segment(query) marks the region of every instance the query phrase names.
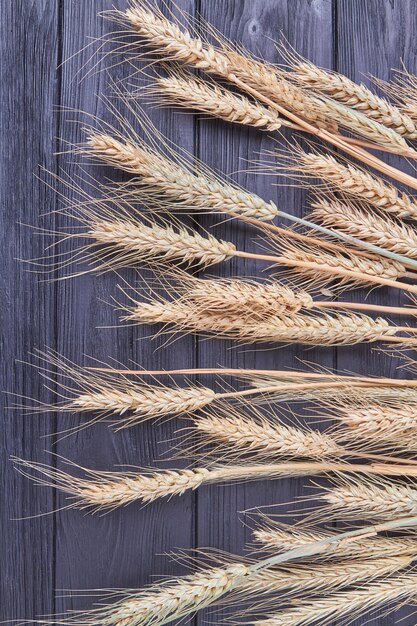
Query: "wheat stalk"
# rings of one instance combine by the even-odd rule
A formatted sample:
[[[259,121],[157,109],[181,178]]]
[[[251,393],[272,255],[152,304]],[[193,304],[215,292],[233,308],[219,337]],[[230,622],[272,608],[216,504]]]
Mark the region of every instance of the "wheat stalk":
[[[135,30],[160,56],[166,56],[171,61],[177,61],[215,75],[235,84],[242,89],[268,102],[277,103],[277,110],[297,123],[298,118],[287,114],[291,111],[320,128],[326,128],[333,131],[338,128],[328,120],[335,120],[351,127],[373,141],[377,141],[394,152],[402,153],[410,151],[407,145],[398,134],[367,118],[357,113],[318,98],[311,98],[300,89],[285,78],[284,74],[272,66],[246,55],[241,54],[223,41],[221,47],[216,47],[190,35],[189,31],[181,29],[158,12],[149,10],[149,4],[142,2],[135,2],[125,14],[116,13],[121,21]]]
[[[168,272],[165,268],[157,272],[158,279],[165,292],[175,296],[183,302],[188,303],[202,311],[212,313],[243,314],[263,319],[270,316],[279,316],[317,309],[336,309],[356,310],[386,314],[409,315],[413,316],[417,314],[417,308],[395,307],[379,305],[373,305],[363,302],[357,303],[338,301],[315,301],[310,293],[299,289],[295,290],[288,285],[276,280],[265,280],[261,281],[252,279],[230,278],[201,279],[179,270]]]
[[[118,191],[118,197],[126,202],[127,198],[136,198],[138,189],[152,200],[154,207],[156,203],[155,194],[161,194],[170,202],[175,202],[174,207],[161,201],[163,209],[183,207],[208,210],[220,213],[227,213],[239,218],[249,220],[258,227],[268,228],[273,232],[284,232],[287,237],[310,242],[312,237],[294,233],[290,230],[262,223],[279,216],[327,235],[340,238],[352,244],[367,248],[378,255],[389,256],[398,261],[408,263],[413,262],[365,241],[359,240],[338,231],[334,231],[279,210],[273,202],[267,202],[255,194],[246,191],[236,186],[218,179],[206,167],[202,166],[203,172],[198,174],[192,173],[188,164],[171,150],[174,156],[170,159],[160,153],[153,147],[146,143],[130,130],[130,137],[116,136],[89,129],[87,145],[80,148],[81,152],[86,151],[102,161],[136,175],[128,186],[124,185]],[[331,247],[341,252],[344,248],[321,241],[322,248]]]
[[[416,554],[417,543],[416,539],[402,536],[390,537],[379,537],[363,538],[352,543],[340,544],[332,552],[315,556],[316,559],[357,559],[383,558],[395,555],[412,555]],[[255,540],[261,544],[261,548],[270,552],[285,551],[300,547],[311,542],[318,541],[334,536],[334,532],[317,528],[287,526],[268,518],[264,518],[261,526],[254,529],[253,534]]]
[[[252,126],[256,128],[273,132],[279,130],[282,126],[295,127],[292,123],[285,119],[277,112],[256,102],[242,95],[234,93],[221,87],[215,83],[210,83],[188,73],[171,72],[168,77],[157,76],[154,82],[157,93],[161,95],[159,99],[162,103],[171,104],[187,108],[195,109],[208,115],[229,122]],[[148,92],[152,94],[153,90],[149,88]]]
[[[175,72],[168,78],[156,77],[155,82],[156,90],[163,103],[194,109],[229,122],[233,122],[252,126],[272,131],[278,130],[282,125],[297,129],[299,127],[281,117],[278,112],[259,105],[253,107],[251,102],[246,98],[237,97],[229,91],[195,78],[191,75],[183,75]],[[350,109],[326,98],[312,98],[311,103],[318,109],[323,108],[328,118],[339,124],[379,145],[383,146],[388,150],[401,153],[410,149],[404,139],[391,129],[367,117],[361,113]],[[155,90],[149,89],[152,94]]]
[[[385,481],[376,483],[369,480],[353,481],[344,480],[341,484],[333,488],[329,488],[324,494],[320,495],[320,499],[327,503],[326,515],[331,513],[337,515],[339,519],[365,519],[383,520],[391,518],[412,515],[417,509],[417,490],[410,485]]]
[[[270,317],[265,320],[253,318],[243,311],[240,315],[228,312],[220,313],[208,313],[180,300],[169,301],[161,297],[142,302],[130,297],[132,305],[123,307],[125,314],[121,319],[125,321],[144,324],[159,324],[168,325],[175,331],[195,332],[212,334],[221,338],[232,338],[244,342],[291,342],[309,345],[350,345],[362,342],[386,341],[407,344],[407,338],[394,337],[398,331],[403,332],[407,328],[391,326],[388,321],[382,318],[373,319],[368,316],[350,313],[329,315],[329,314],[298,314]]]
[[[214,452],[219,460],[219,453],[224,458],[230,460],[241,456],[245,458],[269,460],[277,457],[300,458],[328,458],[342,455],[346,452],[328,435],[315,430],[284,425],[275,412],[269,412],[267,416],[244,402],[245,412],[240,404],[237,408],[221,402],[216,405],[216,410],[207,411],[192,417],[193,422],[192,435],[196,432],[203,436],[203,445],[215,444]],[[195,455],[195,447],[191,451]]]
[[[311,218],[333,229],[333,228],[388,249],[400,254],[403,254],[412,258],[417,258],[417,234],[411,226],[376,211],[368,212],[364,207],[345,200],[339,200],[334,197],[316,198],[312,205]]]
[[[97,201],[95,208],[79,205],[75,210],[75,217],[84,227],[83,231],[78,230],[70,236],[68,232],[58,233],[65,237],[91,239],[92,243],[79,249],[72,253],[75,260],[92,262],[97,256],[102,263],[93,269],[100,271],[134,266],[140,263],[150,263],[156,260],[175,261],[206,266],[224,261],[234,256],[241,258],[249,258],[276,265],[288,265],[313,282],[321,275],[321,281],[337,280],[342,284],[379,284],[403,289],[412,293],[417,293],[417,287],[402,282],[397,279],[407,275],[404,265],[396,261],[381,257],[367,258],[348,253],[324,253],[321,248],[317,248],[317,254],[311,253],[315,246],[310,246],[307,261],[304,252],[307,248],[300,243],[293,245],[288,240],[268,233],[269,240],[276,250],[279,246],[286,255],[267,255],[237,250],[233,243],[219,240],[211,235],[205,237],[174,222],[175,226],[165,222],[159,223],[142,215],[140,220],[128,213],[128,207],[116,203],[117,211],[108,207],[107,201]],[[72,260],[66,258],[60,266],[64,267]]]
[[[363,256],[368,257],[370,253],[385,256],[412,266],[417,265],[415,261],[338,231],[333,231],[286,212],[280,211],[273,202],[267,202],[255,194],[246,191],[235,184],[222,180],[203,164],[198,162],[193,166],[201,171],[197,173],[190,171],[190,161],[176,152],[170,143],[163,140],[142,111],[139,113],[125,100],[129,110],[151,139],[150,144],[143,141],[131,125],[122,122],[124,135],[109,127],[106,132],[98,131],[92,128],[86,130],[88,138],[87,144],[78,148],[81,153],[86,152],[107,163],[136,175],[128,184],[118,185],[117,191],[111,188],[111,197],[124,201],[137,202],[138,190],[140,188],[142,201],[144,196],[152,203],[152,207],[171,210],[181,208],[190,210],[201,209],[228,214],[252,224],[261,229],[267,229],[294,239],[318,244],[323,248],[343,252],[343,246],[266,223],[278,216],[330,237],[340,239],[346,243],[369,251],[357,251]],[[156,143],[163,144],[170,149],[171,158],[167,157],[156,149]],[[87,193],[80,188],[75,189],[89,200]],[[69,185],[74,189],[74,184]]]
[[[264,464],[230,465],[212,465],[189,469],[149,471],[140,474],[132,472],[102,472],[83,468],[87,478],[78,478],[59,469],[40,463],[14,458],[15,464],[19,471],[39,485],[53,486],[69,496],[72,508],[100,510],[110,510],[137,501],[149,503],[159,499],[183,494],[189,490],[195,490],[204,484],[225,483],[242,480],[277,479],[287,477],[307,476],[325,473],[354,474],[364,473],[374,476],[417,476],[417,467],[413,465],[379,463],[355,464],[327,462],[297,461]],[[402,487],[392,483],[385,483],[384,488],[377,487],[370,483],[351,481],[338,488],[330,489],[320,496],[329,506],[330,511],[342,511],[343,517],[356,519],[362,511],[371,518],[386,520],[390,515],[414,515],[417,509],[417,491],[407,486]],[[36,472],[35,476],[27,472],[27,469]]]
[[[376,401],[364,404],[361,400],[353,395],[345,400],[342,399],[336,403],[330,404],[332,410],[330,416],[346,427],[337,432],[337,438],[350,441],[364,441],[369,446],[385,443],[390,446],[412,451],[417,448],[417,409],[414,404],[400,401],[380,402]]]
[[[296,58],[292,60],[291,67],[292,72],[291,77],[295,79],[298,84],[329,96],[333,99],[361,112],[368,117],[393,130],[403,137],[412,140],[417,139],[417,128],[415,123],[409,115],[391,103],[385,98],[379,97],[363,84],[357,84],[342,74],[318,67],[308,60]]]
[[[348,389],[351,395],[355,389],[361,402],[386,401],[417,403],[416,381],[385,378],[379,378],[277,370],[211,369],[191,369],[166,371],[134,370],[97,367],[81,368],[54,352],[40,353],[39,358],[46,363],[38,368],[42,376],[57,385],[61,401],[49,408],[57,412],[98,412],[98,418],[115,416],[115,424],[129,426],[149,418],[193,413],[214,402],[231,401],[243,401],[253,395],[259,399],[284,400],[310,399],[318,397],[322,400],[326,398],[345,400]],[[233,376],[250,384],[249,388],[218,393],[203,385],[181,387],[174,384],[167,386],[160,383],[149,384],[144,380],[151,375],[153,379],[162,375],[172,378],[178,374]],[[39,412],[49,407],[39,402]],[[137,379],[129,380],[128,375],[134,375]],[[56,371],[61,377],[56,382]]]
[[[405,193],[400,193],[396,188],[370,173],[347,162],[343,164],[330,154],[321,154],[314,152],[305,152],[300,149],[294,155],[294,164],[293,169],[308,177],[320,178],[334,189],[366,202],[385,212],[389,213],[399,218],[417,218],[417,201]]]
[[[379,606],[402,600],[409,600],[417,594],[417,574],[402,574],[390,577],[385,580],[373,582],[348,591],[337,592],[321,598],[314,599],[309,602],[304,602],[263,619],[249,622],[255,626],[303,626],[314,623],[327,624],[338,618],[349,615],[349,619],[353,619],[367,611]]]
[[[203,174],[192,174],[187,166],[164,156],[135,135],[131,138],[127,137],[116,137],[109,134],[90,130],[85,148],[87,152],[108,164],[135,175],[134,184],[142,188],[161,193],[171,200],[188,207],[202,208],[218,212],[230,212],[263,220],[271,220],[278,214],[278,210],[273,202],[266,202],[256,195],[224,181],[217,179],[206,170]]]

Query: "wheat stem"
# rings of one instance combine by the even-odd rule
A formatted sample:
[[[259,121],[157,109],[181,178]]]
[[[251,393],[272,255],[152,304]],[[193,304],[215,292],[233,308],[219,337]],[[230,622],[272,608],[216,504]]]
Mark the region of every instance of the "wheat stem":
[[[149,503],[161,498],[183,495],[188,490],[194,490],[205,484],[226,483],[242,480],[276,479],[286,477],[308,476],[327,473],[379,476],[417,476],[416,466],[378,463],[356,464],[316,461],[296,461],[256,465],[200,467],[181,470],[162,470],[139,474],[133,473],[102,472],[95,470],[83,470],[88,478],[82,479],[44,464],[27,461],[14,458],[14,462],[18,469],[37,484],[54,486],[71,497],[73,508],[92,508],[96,510],[111,509],[137,501]],[[383,489],[362,483],[347,483],[340,488],[328,490],[321,498],[327,502],[333,511],[337,511],[343,507],[343,515],[348,518],[357,516],[362,513],[374,519],[386,519],[391,515],[412,515],[417,509],[417,492],[408,487],[391,484]],[[29,474],[27,470],[36,471],[36,476]]]

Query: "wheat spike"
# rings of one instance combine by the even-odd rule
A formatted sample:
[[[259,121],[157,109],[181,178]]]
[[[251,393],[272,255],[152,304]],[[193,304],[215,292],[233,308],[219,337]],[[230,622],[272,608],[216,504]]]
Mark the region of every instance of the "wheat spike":
[[[191,469],[149,471],[140,474],[131,472],[102,472],[83,468],[87,478],[79,478],[45,464],[13,458],[15,464],[19,471],[39,485],[53,486],[69,496],[72,508],[102,510],[110,510],[137,501],[149,503],[161,498],[183,495],[187,490],[195,490],[204,484],[230,482],[237,480],[258,480],[264,478],[274,478],[313,475],[320,471],[321,465],[316,463],[293,463],[270,465],[225,466],[199,467]],[[37,472],[36,476],[28,473],[27,469]]]
[[[294,169],[310,177],[319,177],[337,191],[342,192],[369,203],[384,212],[392,214],[399,218],[417,218],[417,202],[411,197],[404,193],[400,193],[396,188],[379,178],[364,170],[354,166],[349,163],[343,164],[330,154],[320,154],[313,152],[307,153],[298,149]]]
[[[164,156],[135,136],[131,138],[124,137],[118,138],[106,133],[97,132],[92,130],[88,132],[88,137],[86,147],[87,152],[107,163],[137,176],[133,182],[139,187],[146,187],[162,194],[171,200],[189,207],[202,208],[218,212],[229,211],[249,217],[255,217],[262,220],[272,220],[278,213],[277,207],[271,202],[266,202],[255,194],[243,190],[238,187],[217,179],[207,171],[203,174],[197,175],[190,172],[188,168]]]
[[[334,552],[316,555],[314,559],[365,559],[384,558],[396,555],[416,555],[417,539],[408,537],[380,537],[362,538],[350,543],[336,545]],[[298,528],[287,526],[266,517],[260,526],[254,529],[253,534],[255,541],[261,544],[262,551],[266,550],[275,553],[279,551],[287,551],[312,542],[319,541],[334,536],[334,532],[317,528],[304,527]]]
[[[411,117],[392,104],[386,99],[378,96],[362,84],[357,84],[345,76],[336,72],[320,68],[309,61],[296,59],[291,65],[292,75],[299,84],[329,96],[333,99],[359,111],[383,125],[393,129],[399,134],[408,139],[413,140],[417,138],[417,126]]]
[[[187,73],[173,73],[167,77],[158,76],[155,80],[156,91],[159,100],[166,104],[194,109],[208,115],[228,122],[246,125],[273,132],[279,130],[282,126],[293,127],[292,123],[281,117],[279,113],[243,96],[222,88],[216,84],[207,82]]]
[[[368,117],[359,111],[350,108],[326,97],[321,97],[320,100],[324,103],[328,117],[355,134],[365,138],[377,145],[379,145],[394,153],[403,154],[408,152],[410,154],[414,152],[408,145],[404,138],[394,130]]]
[[[175,272],[172,277],[176,280],[175,287],[171,288],[180,298],[184,302],[198,308],[200,312],[235,314],[242,313],[261,317],[295,313],[303,309],[309,309],[313,307],[314,303],[310,294],[304,291],[295,291],[288,286],[276,281],[265,281],[261,282],[248,279],[232,278],[200,279],[185,272]]]
[[[417,490],[409,485],[379,480],[378,482],[369,481],[354,481],[345,479],[339,486],[331,488],[321,495],[320,499],[327,503],[328,507],[327,512],[332,512],[340,519],[361,519],[384,520],[395,517],[402,517],[415,514],[417,510]]]
[[[247,480],[277,479],[286,477],[309,476],[326,473],[353,474],[367,474],[375,476],[416,476],[417,472],[415,465],[410,466],[403,464],[355,464],[314,461],[292,461],[276,463],[233,465],[210,465],[191,469],[153,470],[139,474],[131,472],[103,472],[85,469],[86,478],[78,478],[56,468],[44,464],[14,458],[15,465],[21,473],[40,485],[53,486],[69,496],[72,508],[100,510],[110,510],[137,501],[149,503],[161,498],[183,495],[187,490],[195,490],[204,484],[230,483],[234,481]],[[417,490],[385,482],[386,489],[373,489],[373,483],[366,492],[367,483],[346,482],[346,486],[330,489],[322,495],[321,499],[328,503],[329,510],[334,511],[342,510],[344,516],[348,519],[364,511],[371,517],[385,519],[392,514],[412,515],[417,509]],[[393,492],[396,501],[382,507],[384,502]],[[27,470],[33,471],[36,475],[30,474]]]
[[[369,584],[360,586],[348,591],[337,592],[321,598],[314,599],[309,602],[303,602],[296,606],[292,607],[261,620],[250,622],[254,626],[304,626],[315,623],[326,624],[347,615],[352,619],[376,607],[394,602],[411,599],[417,594],[417,575],[407,573],[389,577],[385,580],[373,582]]]
[[[111,419],[119,426],[129,426],[151,418],[156,418],[168,415],[178,415],[191,413],[214,401],[216,394],[211,388],[195,385],[180,387],[175,385],[149,384],[143,380],[137,381],[132,380],[123,375],[110,373],[98,373],[88,368],[79,367],[50,350],[47,354],[40,353],[40,359],[47,365],[39,367],[40,374],[46,379],[58,384],[60,402],[50,408],[56,411],[85,413],[98,412],[99,418],[106,417]],[[58,381],[55,380],[54,371],[51,367],[56,369],[60,377]],[[45,411],[45,405],[40,403],[39,411]]]
[[[341,289],[349,287],[362,286],[373,283],[374,279],[378,277],[389,280],[397,280],[405,273],[405,267],[396,261],[381,257],[370,259],[358,256],[346,250],[345,255],[326,252],[316,246],[311,245],[307,246],[301,242],[296,243],[276,237],[271,237],[271,244],[276,246],[288,261],[289,267],[291,261],[304,261],[315,264],[315,268],[296,266],[287,271],[291,274],[299,275],[299,285],[302,289],[306,285],[311,290],[327,285],[332,282]],[[331,273],[333,269],[340,268],[351,274],[341,277]]]
[[[374,319],[368,316],[349,313],[341,314],[287,315],[283,317],[271,317],[264,321],[253,319],[243,312],[242,315],[205,313],[182,302],[165,300],[161,298],[142,302],[133,299],[133,306],[125,307],[126,313],[121,320],[132,322],[151,324],[159,323],[172,326],[176,330],[214,334],[219,337],[236,339],[243,342],[292,342],[310,345],[351,345],[356,343],[389,340],[396,332],[396,328],[381,318]]]
[[[244,563],[233,563],[223,567],[202,568],[197,573],[180,578],[154,585],[138,592],[130,591],[122,592],[122,599],[112,604],[105,604],[89,612],[74,612],[72,616],[55,621],[42,621],[43,624],[71,624],[87,626],[162,626],[172,621],[188,616],[214,603],[229,591],[243,582],[251,574],[249,569]]]
[[[215,410],[207,411],[193,417],[194,427],[191,432],[196,431],[202,435],[204,444],[214,444],[214,451],[218,460],[220,452],[227,459],[250,455],[251,458],[270,460],[278,457],[299,458],[326,458],[338,456],[344,452],[330,436],[315,430],[284,425],[276,413],[270,411],[266,416],[246,402],[235,407],[224,403],[218,402]]]
[[[363,207],[348,201],[342,201],[332,197],[316,198],[312,205],[312,210],[310,218],[323,224],[327,227],[334,228],[344,233],[412,258],[417,258],[417,234],[412,227],[377,211],[369,212]]]
[[[338,405],[334,406],[334,412],[332,416],[347,427],[337,433],[338,438],[358,441],[365,440],[370,445],[377,445],[381,442],[386,443],[393,447],[398,447],[404,450],[414,451],[417,447],[417,409],[414,404],[403,402],[381,402],[365,403],[355,400],[350,402],[348,398],[346,402],[341,401]]]
[[[188,30],[170,21],[159,11],[142,0],[132,0],[129,8],[125,13],[118,11],[113,13],[113,17],[139,35],[159,55],[169,61],[177,61],[234,83],[238,80],[250,87],[257,89],[263,94],[313,123],[319,128],[329,128],[334,131],[334,125],[326,120],[326,107],[322,102],[311,100],[302,90],[280,76],[274,67],[239,53],[225,45],[221,47],[204,42],[198,37],[193,37]]]
[[[167,260],[179,260],[190,264],[194,263],[205,266],[219,263],[233,256],[235,251],[235,246],[231,243],[218,240],[210,235],[204,237],[195,231],[189,232],[184,228],[175,229],[169,225],[162,227],[155,223],[150,226],[140,223],[129,222],[115,220],[111,222],[96,222],[88,234],[99,244],[120,250],[128,258],[133,258],[135,262],[156,258]]]

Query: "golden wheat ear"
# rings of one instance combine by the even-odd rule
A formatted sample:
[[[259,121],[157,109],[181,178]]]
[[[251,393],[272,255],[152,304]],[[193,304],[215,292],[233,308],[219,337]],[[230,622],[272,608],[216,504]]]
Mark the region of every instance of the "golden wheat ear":
[[[214,401],[216,397],[215,392],[205,386],[191,385],[181,387],[174,384],[167,386],[159,382],[152,384],[140,378],[135,380],[130,379],[122,374],[104,373],[99,373],[91,369],[78,366],[53,351],[39,354],[40,364],[37,368],[41,376],[58,387],[60,401],[48,407],[39,402],[39,411],[51,410],[62,413],[94,414],[89,423],[94,423],[103,419],[110,421],[118,428],[128,427],[149,419],[188,414]]]

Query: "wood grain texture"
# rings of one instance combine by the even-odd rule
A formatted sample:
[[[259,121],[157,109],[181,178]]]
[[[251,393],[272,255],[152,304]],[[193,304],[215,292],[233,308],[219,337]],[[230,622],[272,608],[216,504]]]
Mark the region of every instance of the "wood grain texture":
[[[52,173],[63,171],[71,178],[80,175],[78,156],[53,154],[82,140],[82,124],[91,115],[115,123],[104,102],[96,96],[108,91],[105,67],[115,81],[131,71],[118,57],[93,56],[94,44],[86,44],[112,30],[112,23],[96,16],[101,10],[125,6],[125,0],[15,0],[0,0],[0,77],[2,88],[0,115],[0,182],[2,251],[0,341],[2,360],[2,390],[15,393],[18,405],[24,396],[48,402],[54,399],[35,370],[17,360],[37,362],[29,353],[49,345],[77,363],[90,363],[88,357],[160,369],[215,366],[275,368],[294,367],[300,357],[330,367],[380,375],[406,376],[402,370],[396,371],[394,361],[366,347],[336,349],[243,349],[226,342],[180,338],[170,348],[163,348],[163,339],[149,340],[149,329],[122,327],[110,302],[122,280],[136,281],[135,272],[95,276],[87,274],[71,280],[44,282],[15,259],[40,257],[49,241],[21,224],[30,224],[51,230],[67,228],[72,223],[62,215],[50,213],[60,206],[57,193],[34,177],[40,165]],[[62,439],[54,434],[85,423],[85,418],[49,414],[38,417],[2,407],[3,425],[1,436],[1,619],[6,621],[91,606],[91,598],[58,598],[60,589],[133,588],[152,582],[155,576],[182,573],[181,567],[164,555],[178,548],[212,547],[242,555],[250,535],[238,512],[255,507],[287,503],[311,492],[307,481],[296,480],[204,487],[198,492],[147,506],[133,505],[101,517],[64,509],[53,515],[18,521],[14,520],[65,507],[66,501],[51,489],[35,487],[10,468],[10,454],[61,465],[64,457],[89,468],[110,470],[117,465],[150,466],[159,458],[182,421],[143,425],[116,433],[103,423]],[[324,67],[337,69],[358,81],[368,72],[387,79],[392,67],[399,67],[402,58],[410,71],[417,71],[416,50],[417,6],[413,0],[176,0],[177,9],[213,23],[223,34],[270,60],[280,61],[272,41],[281,32],[298,51]],[[259,159],[259,152],[273,148],[274,142],[261,132],[166,110],[145,109],[160,132],[207,163],[287,211],[302,215],[307,202],[306,192],[287,185],[288,181],[245,173],[246,161]],[[217,224],[213,232],[245,249],[253,250],[252,231],[230,222]],[[211,270],[216,276],[256,275],[265,268],[251,261],[235,260]],[[374,626],[411,625],[415,621],[402,610],[388,617],[380,614],[366,623]],[[371,302],[397,305],[403,298],[393,291],[381,290],[371,293]],[[124,178],[111,170],[84,162],[85,173],[99,179]],[[194,623],[220,623],[222,612],[194,617]],[[208,216],[198,216],[197,223],[206,229],[221,221]],[[73,202],[75,194],[60,184],[57,190]],[[0,400],[7,408],[16,400],[3,393]],[[75,241],[66,242],[67,251],[77,246]],[[290,517],[291,506],[279,508]],[[359,291],[351,299],[364,298]]]

